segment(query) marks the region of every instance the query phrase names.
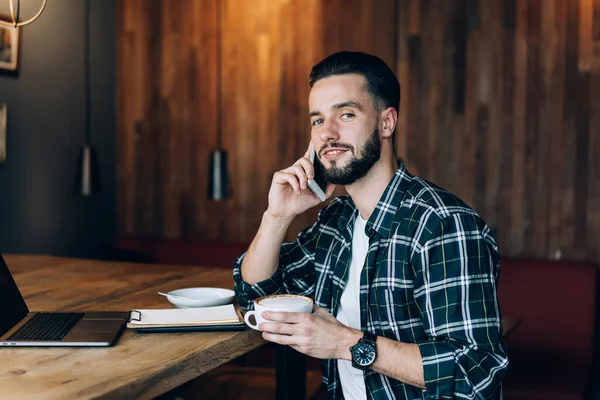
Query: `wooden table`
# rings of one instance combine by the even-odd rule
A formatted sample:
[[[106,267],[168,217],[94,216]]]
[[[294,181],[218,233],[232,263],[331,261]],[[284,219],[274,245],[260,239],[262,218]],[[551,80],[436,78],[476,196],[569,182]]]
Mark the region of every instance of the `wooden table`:
[[[21,399],[37,398],[50,399],[85,399],[89,398],[116,399],[151,398],[166,392],[266,343],[259,332],[250,329],[238,332],[221,332],[142,334],[127,329],[114,347],[105,348],[0,348],[0,398]],[[201,267],[122,263],[43,256],[10,255],[4,257],[30,309],[34,311],[88,310],[125,311],[135,308],[170,308],[170,303],[156,291],[166,292],[181,287],[208,286],[233,288],[232,270]]]

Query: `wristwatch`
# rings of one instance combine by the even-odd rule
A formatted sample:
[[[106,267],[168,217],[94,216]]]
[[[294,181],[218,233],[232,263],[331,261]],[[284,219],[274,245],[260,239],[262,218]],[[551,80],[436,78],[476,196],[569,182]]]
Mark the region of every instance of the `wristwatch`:
[[[350,351],[352,359],[352,366],[362,370],[366,370],[374,363],[377,354],[376,349],[376,342],[377,336],[368,332],[364,332],[363,336],[354,346],[350,347]]]

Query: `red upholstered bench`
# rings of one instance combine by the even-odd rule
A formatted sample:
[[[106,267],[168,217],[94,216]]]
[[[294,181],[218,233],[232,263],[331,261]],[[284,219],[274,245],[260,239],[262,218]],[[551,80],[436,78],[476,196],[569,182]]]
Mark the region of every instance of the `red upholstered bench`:
[[[584,399],[589,389],[594,353],[594,332],[596,308],[597,265],[592,263],[533,260],[508,260],[501,263],[498,291],[502,315],[520,319],[520,324],[506,337],[509,353],[509,368],[504,383],[505,400],[521,399],[526,400],[556,400]]]
[[[153,262],[161,264],[192,265],[198,265],[227,268],[233,270],[234,261],[248,249],[250,243],[242,242],[234,242],[214,240],[191,240],[144,237],[121,237],[116,240],[115,247],[122,254],[129,253],[133,259],[137,258],[141,261]]]

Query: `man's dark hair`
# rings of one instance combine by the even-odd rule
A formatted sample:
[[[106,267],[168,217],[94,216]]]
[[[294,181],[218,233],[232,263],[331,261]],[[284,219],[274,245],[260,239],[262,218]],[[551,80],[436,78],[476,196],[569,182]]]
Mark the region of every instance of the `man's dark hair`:
[[[384,61],[377,57],[363,52],[358,52],[342,51],[328,56],[313,67],[310,76],[310,87],[320,80],[335,75],[358,74],[364,77],[366,81],[366,88],[373,99],[376,108],[380,110],[385,108],[392,107],[399,113],[400,95],[400,84],[394,72],[386,65]]]

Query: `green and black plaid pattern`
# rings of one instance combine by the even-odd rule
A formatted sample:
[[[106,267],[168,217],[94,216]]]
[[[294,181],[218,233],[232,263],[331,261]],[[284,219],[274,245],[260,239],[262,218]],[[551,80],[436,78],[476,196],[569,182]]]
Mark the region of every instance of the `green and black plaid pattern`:
[[[411,176],[401,164],[367,223],[366,232],[370,239],[366,262],[361,275],[360,293],[362,330],[402,342],[418,344],[423,360],[426,390],[420,389],[371,371],[366,372],[368,399],[501,399],[501,382],[508,366],[507,349],[501,333],[501,317],[496,294],[496,286],[500,259],[496,242],[484,221],[462,201],[446,191],[420,178]],[[296,241],[284,244],[280,253],[280,265],[277,272],[269,279],[252,286],[242,281],[239,267],[243,256],[235,263],[234,276],[239,305],[248,309],[256,297],[282,292],[314,296],[316,304],[336,316],[350,263],[353,225],[358,212],[349,195],[335,199],[321,211],[315,224],[299,234]],[[323,360],[323,378],[333,399],[343,398],[335,360]]]

